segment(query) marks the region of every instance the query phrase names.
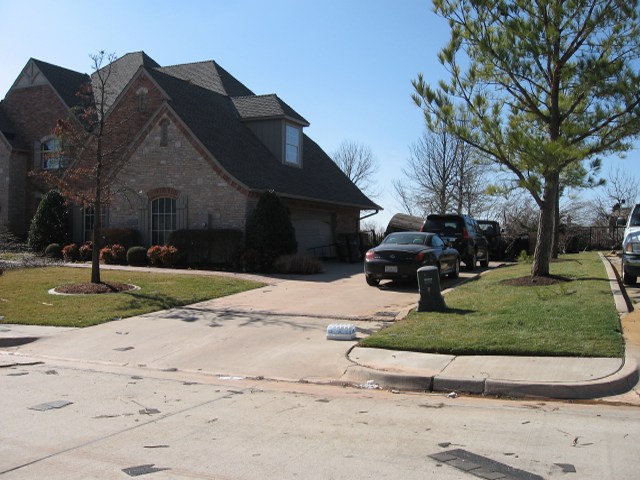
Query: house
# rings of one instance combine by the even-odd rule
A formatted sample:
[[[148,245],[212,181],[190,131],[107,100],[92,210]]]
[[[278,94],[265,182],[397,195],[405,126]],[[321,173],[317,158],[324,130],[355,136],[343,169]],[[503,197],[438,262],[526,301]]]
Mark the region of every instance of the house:
[[[362,211],[378,212],[381,208],[364,195],[304,131],[309,122],[275,94],[257,95],[213,61],[162,67],[142,51],[127,54],[111,63],[107,97],[108,121],[117,122],[127,119],[127,148],[113,181],[120,193],[109,203],[103,218],[105,226],[137,229],[146,245],[164,243],[169,233],[175,229],[232,228],[243,230],[261,194],[269,189],[275,191],[289,208],[300,252],[315,253],[323,246],[334,244],[340,235],[357,233]],[[31,58],[0,104],[0,225],[21,236],[25,235],[44,190],[28,175],[31,171],[64,169],[65,165],[55,154],[57,139],[51,134],[58,119],[65,118],[78,101],[76,92],[90,80],[90,76]],[[93,218],[92,208],[73,207],[73,238],[77,243],[88,239]]]

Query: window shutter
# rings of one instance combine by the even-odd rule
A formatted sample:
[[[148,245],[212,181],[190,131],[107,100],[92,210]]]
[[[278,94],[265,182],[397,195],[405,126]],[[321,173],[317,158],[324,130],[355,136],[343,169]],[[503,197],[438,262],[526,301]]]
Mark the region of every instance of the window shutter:
[[[188,217],[187,212],[187,195],[180,195],[176,200],[176,230],[183,230],[187,229],[187,221]]]
[[[36,170],[40,170],[41,168],[41,143],[38,141],[34,141],[33,148],[34,152],[33,163],[33,169]]]
[[[139,199],[140,201],[138,209],[138,219],[139,229],[143,243],[148,245],[150,242],[150,221],[149,202],[148,198],[145,196]]]

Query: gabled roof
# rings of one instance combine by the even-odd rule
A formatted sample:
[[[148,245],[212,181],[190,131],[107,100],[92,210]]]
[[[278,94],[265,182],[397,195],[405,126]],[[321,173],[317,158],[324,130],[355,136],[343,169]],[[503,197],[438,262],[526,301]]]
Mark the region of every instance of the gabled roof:
[[[47,63],[36,59],[31,59],[46,78],[54,89],[69,108],[77,105],[80,103],[76,94],[83,85],[87,83],[90,79],[88,75]]]
[[[306,120],[275,94],[268,95],[257,95],[237,97],[231,98],[238,112],[243,120],[258,120],[278,118],[287,118],[307,127],[310,123]]]
[[[106,93],[105,105],[107,111],[119,95],[131,80],[141,66],[148,68],[157,68],[161,66],[145,53],[141,51],[126,54],[100,69],[104,74],[110,67],[108,82],[108,89]],[[97,72],[94,72],[91,77],[93,84],[95,90],[99,85],[97,81]]]
[[[214,60],[159,68],[160,71],[174,77],[223,95],[230,96],[254,95],[252,91],[221,67]]]
[[[321,202],[345,205],[366,209],[381,209],[360,191],[320,147],[304,134],[302,168],[285,165],[259,140],[242,120],[246,118],[273,116],[295,119],[302,125],[308,125],[307,121],[275,95],[254,96],[249,89],[214,62],[203,62],[163,68],[146,69],[156,83],[168,96],[167,103],[225,171],[250,190],[256,191],[273,190],[284,196]]]

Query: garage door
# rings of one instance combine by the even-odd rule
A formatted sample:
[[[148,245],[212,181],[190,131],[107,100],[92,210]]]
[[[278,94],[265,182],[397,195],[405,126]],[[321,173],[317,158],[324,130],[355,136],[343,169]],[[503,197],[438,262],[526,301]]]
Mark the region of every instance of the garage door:
[[[333,256],[335,248],[329,246],[334,245],[333,231],[330,213],[307,212],[293,211],[291,217],[293,226],[295,230],[296,239],[298,243],[298,252],[320,257]]]

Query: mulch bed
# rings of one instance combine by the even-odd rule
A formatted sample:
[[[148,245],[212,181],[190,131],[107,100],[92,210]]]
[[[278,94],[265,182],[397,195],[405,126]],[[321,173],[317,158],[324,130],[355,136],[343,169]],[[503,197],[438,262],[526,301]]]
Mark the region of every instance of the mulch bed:
[[[506,285],[513,286],[524,286],[528,287],[535,286],[544,286],[553,285],[561,283],[569,282],[574,281],[570,278],[565,277],[561,276],[552,275],[548,276],[527,276],[511,279],[504,280],[502,283]]]
[[[121,283],[107,282],[103,282],[99,283],[82,283],[65,285],[55,288],[56,293],[73,294],[97,294],[118,293],[135,289],[136,287],[133,285]]]

